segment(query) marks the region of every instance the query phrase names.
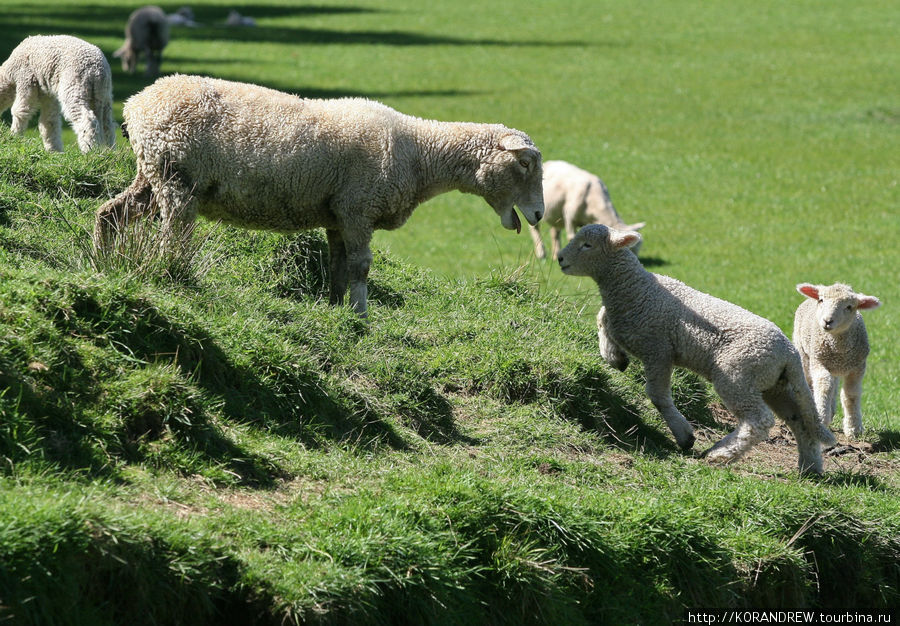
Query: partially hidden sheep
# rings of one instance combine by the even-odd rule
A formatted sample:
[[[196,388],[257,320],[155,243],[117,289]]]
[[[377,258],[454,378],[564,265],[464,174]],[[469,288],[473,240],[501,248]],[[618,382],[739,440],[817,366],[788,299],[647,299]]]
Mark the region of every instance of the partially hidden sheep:
[[[330,253],[330,301],[341,304],[349,281],[351,306],[363,317],[367,313],[367,274],[372,260],[370,241],[375,229],[396,229],[404,223],[419,204],[440,193],[457,190],[482,196],[499,216],[505,229],[521,230],[516,204],[530,224],[539,221],[543,210],[541,187],[541,154],[527,134],[498,124],[439,122],[405,115],[377,102],[356,98],[328,100],[307,99],[253,85],[195,76],[177,75],[160,79],[127,101],[123,111],[138,166],[133,185],[98,209],[94,238],[97,248],[109,247],[117,229],[133,217],[158,210],[161,214],[163,239],[170,245],[186,237],[197,214],[247,228],[290,232],[324,226]]]
[[[641,240],[635,231],[618,231],[599,224],[584,226],[557,256],[564,274],[592,277],[598,284],[604,306],[598,317],[601,345],[619,355],[630,354],[643,362],[648,396],[670,428],[678,444],[685,450],[694,445],[693,428],[672,402],[671,375],[674,366],[684,367],[710,380],[726,407],[739,420],[736,429],[704,453],[708,461],[726,463],[736,460],[765,438],[774,422],[773,411],[787,423],[797,439],[800,471],[822,473],[821,443],[834,445],[834,437],[817,419],[813,397],[806,382],[798,352],[776,325],[744,309],[696,290],[672,278],[647,272],[629,248]],[[622,369],[627,363],[620,360],[612,363]]]
[[[145,75],[150,76],[156,76],[159,72],[162,60],[162,52],[169,41],[169,19],[162,9],[157,6],[149,5],[138,8],[132,12],[126,24],[125,31],[125,42],[114,54],[114,58],[121,58],[123,70],[131,74],[135,73],[139,57],[143,54],[146,60]]]
[[[33,113],[40,108],[39,128],[45,150],[52,151],[63,151],[61,117],[67,120],[75,132],[80,150],[86,152],[97,147],[115,145],[115,125],[112,111],[112,83],[110,67],[101,50],[96,46],[75,37],[63,35],[31,36],[22,41],[0,67],[0,114],[12,106],[12,133],[23,134]]]
[[[878,308],[881,303],[876,297],[854,292],[850,286],[839,283],[827,286],[804,283],[797,285],[797,291],[808,298],[797,307],[794,320],[793,340],[800,354],[807,381],[813,392],[818,413],[825,426],[831,426],[835,412],[838,379],[843,378],[841,398],[844,413],[843,430],[848,437],[857,438],[863,431],[861,408],[862,382],[865,373],[869,344],[865,324],[859,311]]]
[[[551,257],[556,258],[561,247],[561,230],[565,230],[567,239],[571,240],[579,228],[588,224],[597,223],[621,230],[639,230],[646,224],[643,222],[627,225],[620,217],[612,203],[610,195],[606,186],[599,177],[570,163],[558,159],[544,162],[543,171],[544,217],[539,224],[531,226],[531,233],[537,258],[544,259],[546,254],[540,230],[540,223],[547,224],[550,228],[551,244]],[[631,251],[637,254],[641,246],[638,242]]]

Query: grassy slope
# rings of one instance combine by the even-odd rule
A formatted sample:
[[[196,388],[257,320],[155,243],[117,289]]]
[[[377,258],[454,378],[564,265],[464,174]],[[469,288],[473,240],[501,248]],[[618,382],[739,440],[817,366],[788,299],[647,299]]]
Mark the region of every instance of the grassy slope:
[[[3,130],[0,139],[0,371],[0,615],[33,622],[116,623],[139,614],[149,621],[360,621],[633,622],[680,616],[683,606],[887,606],[900,601],[895,391],[874,373],[891,369],[897,346],[882,341],[865,400],[876,408],[866,453],[829,459],[825,480],[800,480],[794,475],[795,453],[779,437],[731,470],[719,470],[678,452],[642,394],[639,368],[620,376],[598,363],[590,324],[574,315],[585,300],[552,298],[554,274],[541,266],[515,278],[511,270],[527,257],[480,200],[454,194],[435,199],[387,244],[402,254],[409,233],[411,254],[470,281],[447,280],[380,254],[372,271],[373,324],[322,303],[321,240],[212,229],[187,276],[169,281],[165,267],[91,269],[84,252],[93,209],[132,177],[129,149],[110,155],[45,155],[33,135],[22,143]],[[725,296],[739,282],[737,294],[786,325],[793,302],[759,288],[756,254],[725,264],[746,238],[772,268],[772,242],[718,207],[723,188],[734,188],[740,211],[760,212],[744,174],[761,167],[814,179],[841,168],[832,161],[769,166],[797,148],[769,146],[765,127],[729,122],[743,142],[722,142],[686,102],[680,117],[669,115],[673,97],[657,79],[639,90],[627,84],[682,49],[713,44],[665,28],[677,13],[662,12],[647,36],[615,4],[591,14],[609,35],[549,28],[561,15],[505,4],[460,31],[477,44],[455,41],[435,25],[463,21],[466,11],[458,2],[430,13],[283,9],[273,3],[258,8],[269,24],[232,46],[211,46],[226,34],[211,28],[172,44],[169,70],[202,71],[323,95],[363,92],[419,114],[451,119],[499,119],[532,132],[548,154],[580,161],[648,199],[625,214],[651,221],[638,207],[647,206],[668,238],[647,239],[666,270]],[[619,120],[596,134],[578,130],[597,117],[598,86],[561,92],[548,81],[547,98],[534,98],[528,65],[541,55],[558,62],[573,55],[554,80],[571,83],[584,63],[644,62],[617,92],[634,98],[602,112]],[[707,441],[728,429],[703,384],[680,374],[675,397]],[[97,4],[91,29],[61,9],[52,20],[111,50],[118,43],[117,10]],[[772,202],[763,235],[790,227],[786,209],[815,202],[789,181],[762,194]],[[887,221],[889,192],[879,165],[870,163],[872,180],[854,178],[854,195]],[[721,34],[735,17],[679,13],[692,32]],[[891,12],[877,22],[860,15],[832,28],[876,36],[891,23]],[[445,262],[415,244],[462,241],[468,257]],[[19,3],[9,18],[24,31],[47,11]],[[894,248],[850,243],[846,251],[891,260]],[[811,34],[832,14],[797,10]],[[885,335],[896,316],[886,306],[869,327]],[[786,267],[817,258],[811,245],[783,258]],[[497,26],[512,15],[523,25],[516,42]],[[700,188],[696,214],[671,202]],[[691,74],[699,87],[711,61],[699,54]],[[507,69],[503,72],[461,73],[457,66],[489,67],[489,60]],[[799,143],[792,120],[782,120],[778,136]],[[877,122],[860,120],[840,147],[861,150],[853,130]],[[885,122],[872,144],[896,137],[896,127]],[[762,283],[793,284],[775,267]],[[430,62],[407,68],[410,54],[427,56]],[[117,91],[140,87],[117,74]],[[620,133],[598,151],[595,137]],[[209,21],[220,8],[194,6]],[[543,24],[560,36],[533,38]],[[887,275],[874,275],[884,289],[896,289]],[[811,117],[807,128],[833,140]],[[871,107],[891,114],[889,97]],[[247,65],[251,54],[275,67]],[[884,223],[871,236],[891,237]],[[633,44],[645,35],[656,45]]]

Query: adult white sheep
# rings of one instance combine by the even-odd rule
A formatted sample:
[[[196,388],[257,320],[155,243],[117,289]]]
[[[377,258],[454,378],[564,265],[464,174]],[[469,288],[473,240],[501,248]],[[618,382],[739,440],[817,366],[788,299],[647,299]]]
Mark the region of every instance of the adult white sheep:
[[[125,27],[125,42],[114,54],[114,58],[121,58],[123,70],[131,74],[135,72],[139,57],[142,53],[146,59],[145,75],[150,76],[158,75],[162,59],[162,51],[169,42],[169,21],[167,16],[159,6],[149,5],[138,8],[131,13]]]
[[[525,133],[497,124],[439,122],[407,116],[377,102],[354,98],[330,100],[305,99],[259,86],[195,76],[178,75],[160,79],[125,103],[124,116],[137,161],[137,177],[130,187],[98,209],[95,227],[95,244],[100,248],[108,246],[117,227],[134,216],[160,209],[164,239],[171,244],[187,234],[197,214],[247,228],[288,232],[318,227],[326,228],[330,257],[330,301],[341,304],[349,280],[351,305],[363,317],[368,303],[366,281],[372,256],[369,245],[374,229],[395,229],[404,223],[417,205],[438,194],[454,189],[482,196],[500,217],[504,228],[521,231],[521,223],[513,205],[517,205],[531,224],[538,221],[542,215],[541,154]]]
[[[604,306],[600,317],[602,340],[610,342],[618,352],[631,354],[644,364],[647,394],[667,423],[681,448],[688,449],[694,444],[693,428],[673,404],[671,393],[671,374],[674,366],[686,367],[710,380],[726,407],[739,420],[736,429],[704,453],[711,462],[732,463],[765,438],[774,422],[772,410],[787,422],[798,443],[800,472],[822,472],[821,443],[834,444],[834,437],[817,419],[813,397],[804,378],[799,353],[776,325],[738,306],[693,289],[678,280],[646,271],[628,248],[641,241],[637,231],[617,231],[600,224],[583,227],[557,257],[564,274],[590,276],[598,283]]]
[[[572,239],[579,228],[588,224],[597,223],[621,230],[638,230],[645,226],[644,222],[626,225],[617,212],[612,202],[607,188],[599,177],[570,163],[558,159],[544,162],[543,169],[544,216],[540,224],[531,225],[531,233],[537,258],[544,259],[546,254],[540,230],[541,223],[547,224],[550,228],[552,257],[556,258],[561,246],[561,230],[565,229],[568,240]],[[641,244],[637,243],[632,250],[636,255],[639,251]]]
[[[861,408],[862,382],[866,368],[866,361],[869,350],[867,331],[860,311],[878,308],[881,304],[878,298],[855,292],[850,286],[838,283],[828,286],[804,283],[797,285],[797,291],[808,298],[797,307],[794,320],[793,340],[800,354],[807,381],[813,392],[817,410],[825,426],[830,426],[834,418],[838,379],[843,378],[841,398],[844,413],[843,430],[848,437],[858,437],[863,431]]]
[[[65,118],[74,130],[80,150],[84,153],[99,146],[113,146],[115,142],[115,124],[112,112],[112,83],[110,67],[101,50],[96,46],[75,37],[63,35],[31,36],[22,41],[0,67],[0,114],[12,105],[12,133],[23,134],[35,110],[40,109],[39,128],[45,150],[52,151],[63,151],[61,117]]]

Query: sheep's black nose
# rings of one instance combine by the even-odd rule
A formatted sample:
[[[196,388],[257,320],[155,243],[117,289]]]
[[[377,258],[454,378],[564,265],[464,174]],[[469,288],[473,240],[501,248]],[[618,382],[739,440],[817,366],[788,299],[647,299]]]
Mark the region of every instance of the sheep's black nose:
[[[562,264],[563,258],[562,254],[559,254],[557,258],[558,262]]]
[[[536,212],[535,216],[535,220],[538,221],[540,220],[543,214],[540,212]]]

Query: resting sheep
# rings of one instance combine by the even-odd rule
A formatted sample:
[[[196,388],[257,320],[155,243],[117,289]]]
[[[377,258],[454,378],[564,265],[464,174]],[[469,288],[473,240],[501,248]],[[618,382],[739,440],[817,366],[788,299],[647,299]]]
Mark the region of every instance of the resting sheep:
[[[324,226],[330,254],[330,302],[342,303],[349,280],[351,305],[363,318],[366,314],[367,292],[366,280],[372,258],[369,245],[374,229],[395,229],[404,223],[417,205],[442,192],[457,190],[482,196],[500,217],[503,227],[521,231],[521,223],[513,205],[517,205],[531,224],[538,221],[542,215],[541,154],[525,133],[496,124],[438,122],[404,115],[380,103],[356,98],[329,100],[305,99],[259,86],[195,76],[178,75],[162,78],[125,102],[124,114],[137,163],[137,175],[130,188],[98,209],[95,227],[95,245],[101,249],[109,245],[117,228],[134,216],[158,209],[161,214],[163,238],[169,246],[186,236],[197,214],[247,228],[288,232]]]
[[[620,230],[638,230],[645,226],[644,222],[628,225],[623,222],[613,205],[607,188],[599,177],[565,161],[553,160],[543,163],[543,188],[545,212],[542,221],[550,227],[552,247],[552,257],[556,258],[561,246],[560,231],[564,229],[569,240],[573,238],[579,227],[596,222]],[[545,259],[545,250],[540,230],[540,223],[530,227],[535,249],[535,254],[538,259]],[[637,243],[632,250],[637,255],[641,244]]]
[[[39,128],[45,150],[52,151],[63,151],[61,116],[67,120],[75,132],[80,150],[84,153],[99,146],[113,146],[115,142],[115,124],[112,112],[112,83],[110,67],[101,50],[96,46],[72,36],[55,35],[51,36],[31,36],[22,41],[0,67],[0,114],[12,105],[12,133],[23,134],[35,109],[40,109]]]
[[[598,283],[604,306],[599,317],[601,340],[610,343],[618,353],[633,355],[644,364],[647,394],[670,428],[678,444],[686,450],[694,444],[693,428],[673,404],[671,393],[671,374],[674,366],[686,367],[710,380],[727,408],[739,420],[736,429],[704,453],[709,461],[727,463],[737,460],[757,443],[765,439],[774,421],[772,410],[787,422],[798,443],[800,472],[822,472],[821,443],[834,444],[833,435],[818,422],[812,395],[805,380],[799,355],[789,340],[774,324],[735,305],[690,288],[678,280],[646,271],[628,248],[640,242],[640,235],[633,231],[617,231],[600,224],[583,227],[557,257],[564,274],[591,277]]]
[[[844,414],[843,431],[849,437],[858,437],[863,431],[861,408],[862,382],[865,372],[869,345],[865,324],[859,311],[878,308],[881,303],[876,297],[855,293],[849,285],[839,284],[824,286],[805,283],[797,285],[798,292],[807,297],[797,308],[794,320],[793,340],[800,354],[807,381],[813,392],[817,410],[825,426],[831,426],[835,411],[838,378],[844,378],[841,397]]]
[[[156,6],[151,5],[139,8],[132,12],[126,24],[125,31],[125,42],[114,54],[114,58],[121,58],[123,70],[131,74],[135,72],[139,56],[143,53],[146,58],[145,76],[154,76],[158,74],[162,59],[162,51],[169,42],[169,19],[162,9]]]

